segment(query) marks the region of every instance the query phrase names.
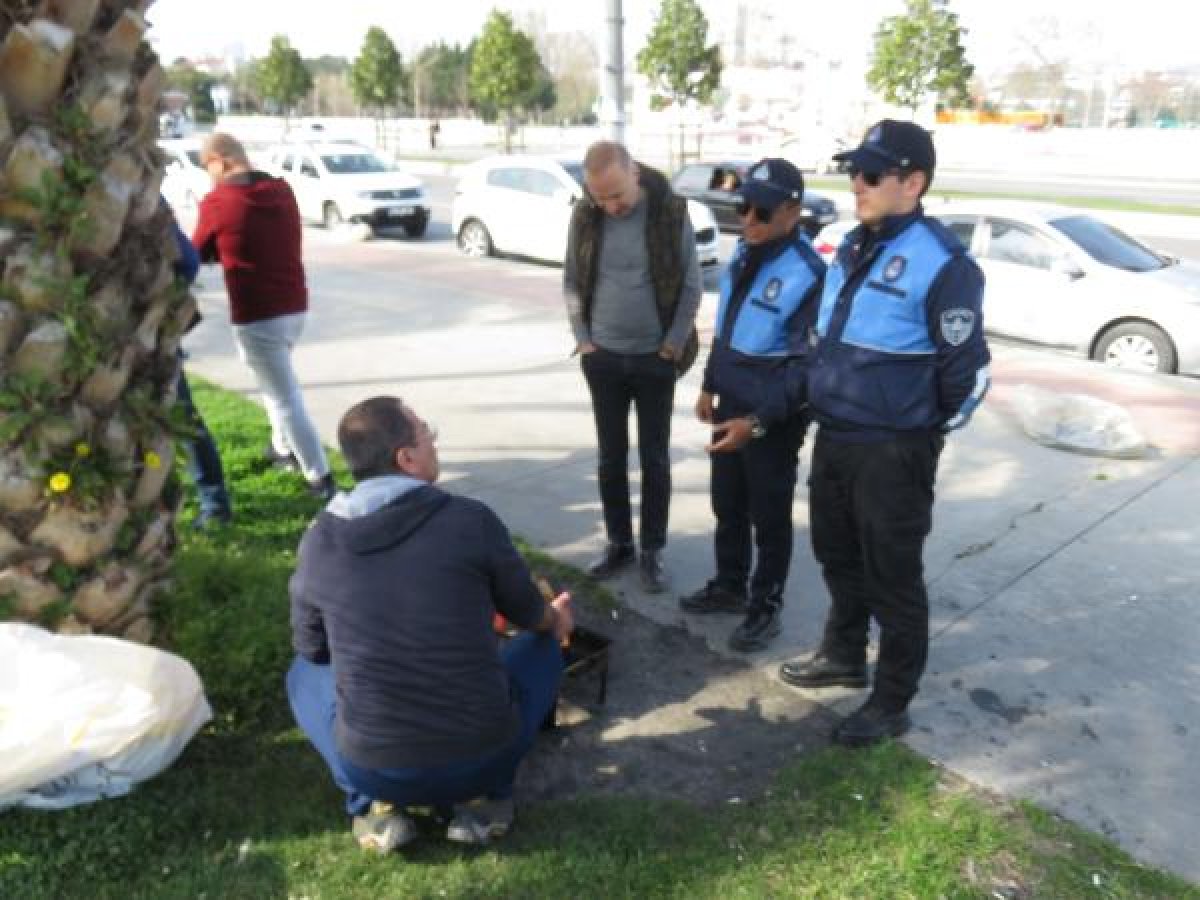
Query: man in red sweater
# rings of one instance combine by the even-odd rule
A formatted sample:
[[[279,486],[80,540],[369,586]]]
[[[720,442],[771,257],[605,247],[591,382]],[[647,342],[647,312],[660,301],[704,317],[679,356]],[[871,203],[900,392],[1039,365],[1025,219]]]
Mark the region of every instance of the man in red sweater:
[[[287,182],[252,168],[242,144],[227,133],[213,133],[201,150],[201,162],[213,181],[214,189],[200,202],[198,222],[192,240],[203,262],[221,262],[229,298],[235,343],[242,360],[250,367],[262,392],[272,432],[269,456],[273,462],[297,465],[308,481],[311,493],[328,500],[337,492],[320,439],[308,414],[291,363],[291,352],[303,329],[307,307],[307,290],[301,256],[302,228],[295,198]]]

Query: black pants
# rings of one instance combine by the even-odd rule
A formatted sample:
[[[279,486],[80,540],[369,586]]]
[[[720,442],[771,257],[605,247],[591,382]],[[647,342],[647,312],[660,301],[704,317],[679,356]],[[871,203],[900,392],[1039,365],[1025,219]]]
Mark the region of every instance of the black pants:
[[[598,479],[608,540],[614,543],[629,544],[633,542],[632,519],[628,475],[628,419],[631,401],[636,410],[638,442],[642,481],[640,537],[642,549],[655,550],[665,547],[671,486],[669,447],[671,416],[676,378],[675,366],[655,353],[626,355],[599,349],[582,357],[581,366],[590,391],[598,438]]]
[[[771,427],[763,437],[751,440],[737,452],[712,454],[710,492],[712,507],[717,522],[714,539],[718,583],[736,592],[744,591],[751,573],[752,545],[757,548],[757,560],[750,583],[750,596],[754,601],[781,605],[784,585],[789,571],[793,545],[792,510],[797,473],[798,451],[803,442],[805,423],[797,419]]]
[[[928,647],[928,602],[923,576],[922,546],[931,528],[937,462],[944,442],[940,434],[906,435],[886,442],[857,444],[831,441],[822,428],[816,438],[810,478],[810,511],[814,554],[821,565],[832,598],[822,648],[831,658],[857,664],[865,659],[870,617],[879,623],[881,635],[873,697],[891,710],[904,709],[915,694],[926,663]]]

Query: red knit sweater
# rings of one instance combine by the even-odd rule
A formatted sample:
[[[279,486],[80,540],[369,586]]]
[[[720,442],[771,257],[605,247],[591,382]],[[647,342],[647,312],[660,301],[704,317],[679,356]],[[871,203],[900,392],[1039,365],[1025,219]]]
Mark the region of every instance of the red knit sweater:
[[[219,261],[222,266],[234,324],[245,324],[307,310],[307,291],[301,255],[302,229],[297,204],[290,188],[282,179],[256,171],[223,180],[200,202],[198,221],[192,241],[204,262]]]

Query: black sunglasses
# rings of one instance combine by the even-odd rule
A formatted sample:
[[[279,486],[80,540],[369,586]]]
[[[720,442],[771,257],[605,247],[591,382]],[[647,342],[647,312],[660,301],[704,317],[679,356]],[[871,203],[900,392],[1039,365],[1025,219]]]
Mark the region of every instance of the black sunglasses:
[[[775,210],[766,208],[762,206],[751,204],[743,200],[736,205],[735,210],[738,216],[746,216],[752,211],[759,222],[764,224],[770,221],[773,215]]]
[[[860,175],[868,187],[877,187],[886,176],[895,175],[902,179],[913,171],[899,167],[888,168],[881,171],[867,171],[855,166],[847,167],[847,173],[851,180]]]

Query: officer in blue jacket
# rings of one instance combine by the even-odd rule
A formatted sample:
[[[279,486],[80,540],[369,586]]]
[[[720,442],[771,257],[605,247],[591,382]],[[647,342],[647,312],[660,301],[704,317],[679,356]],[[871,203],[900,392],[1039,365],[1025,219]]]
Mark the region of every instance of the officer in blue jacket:
[[[800,226],[804,186],[802,174],[784,159],[763,159],[747,172],[738,209],[744,234],[723,277],[714,338],[696,408],[698,418],[714,425],[711,452],[711,503],[717,522],[714,537],[716,575],[704,587],[680,599],[681,608],[690,613],[732,613],[746,616],[728,640],[733,649],[746,652],[763,649],[779,633],[784,589],[792,554],[792,514],[798,455],[808,420],[804,412],[808,334],[815,321],[825,266]],[[753,548],[758,556],[751,576]]]
[[[865,662],[870,618],[880,626],[880,642],[873,687],[865,704],[838,726],[833,738],[846,746],[866,745],[903,733],[911,726],[907,710],[925,666],[928,646],[928,602],[923,578],[922,547],[931,527],[936,469],[945,434],[964,425],[987,391],[990,355],[982,330],[983,275],[953,233],[923,213],[921,199],[931,184],[936,160],[931,134],[912,122],[883,120],[868,130],[860,147],[834,157],[848,163],[860,226],[846,235],[825,280],[808,380],[808,398],[818,426],[810,474],[811,536],[832,600],[821,643],[813,658],[783,664],[782,680],[801,687],[867,686]]]

